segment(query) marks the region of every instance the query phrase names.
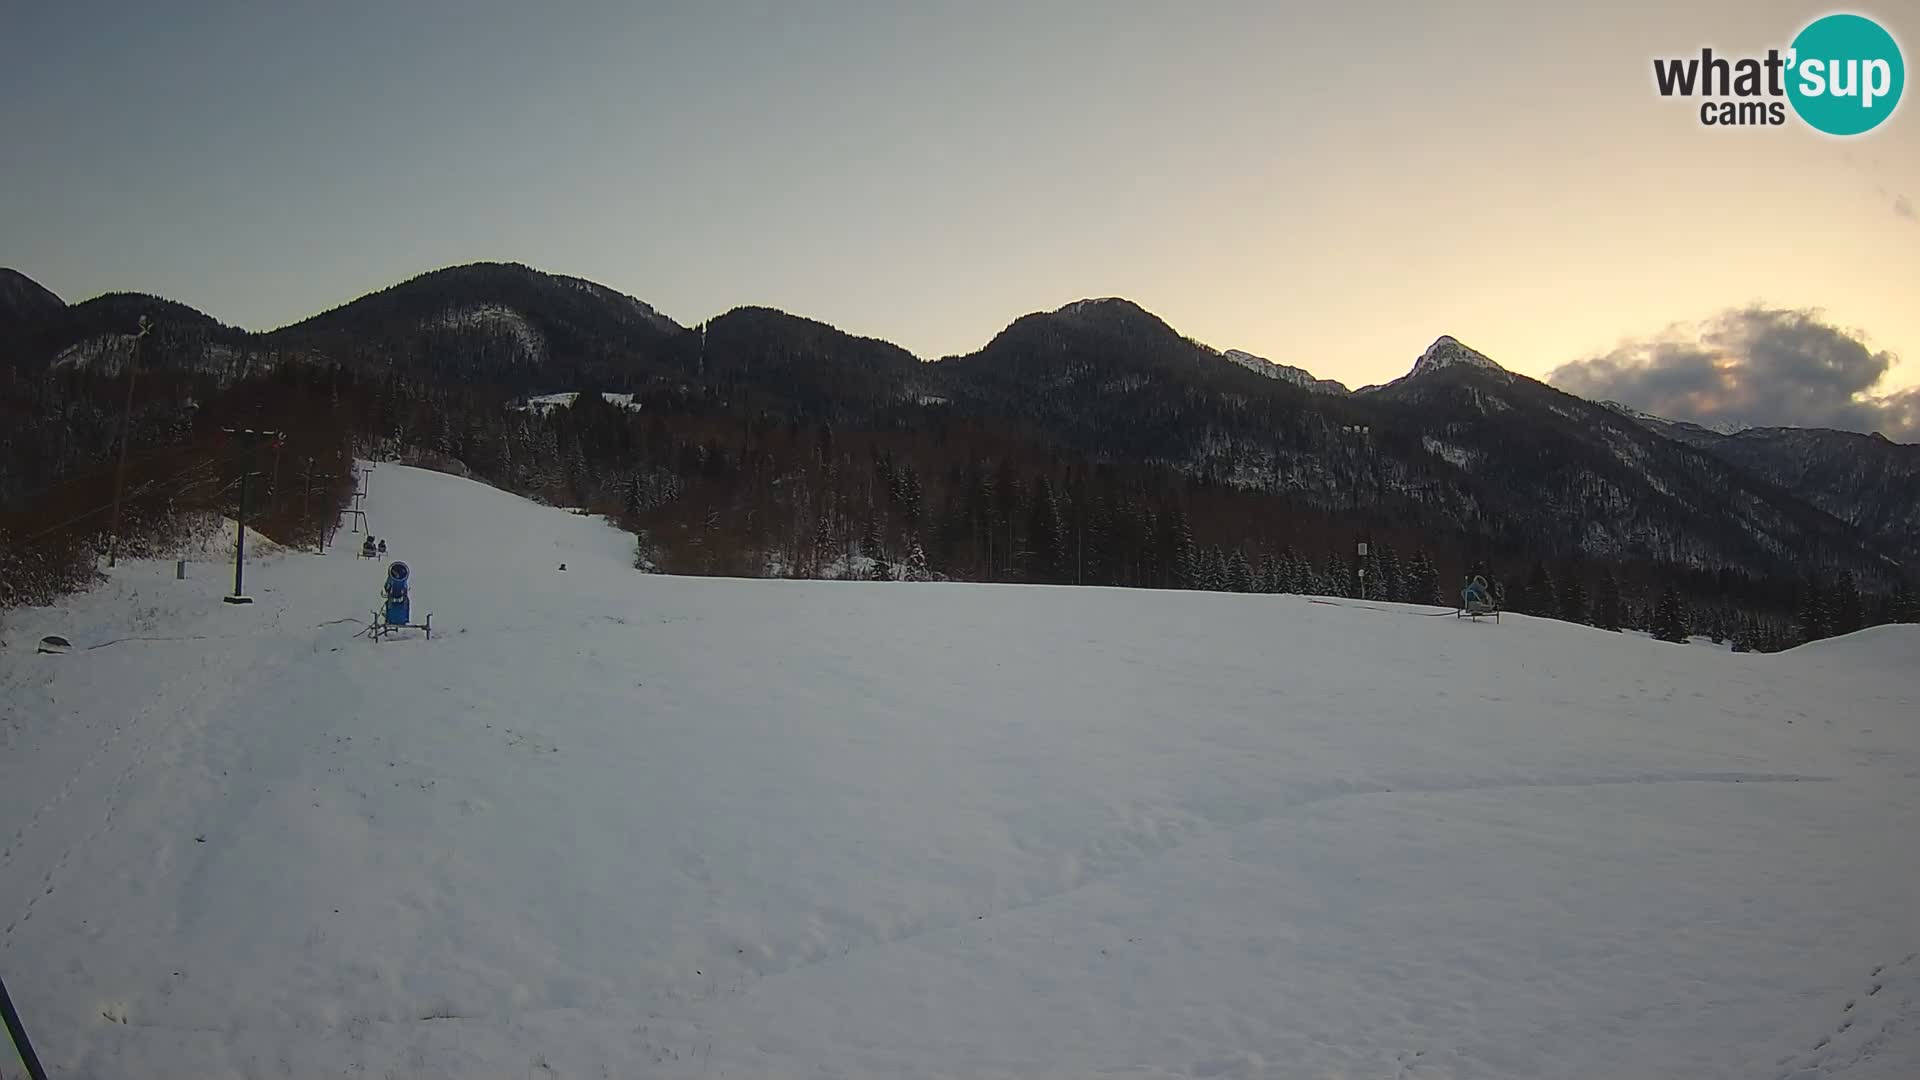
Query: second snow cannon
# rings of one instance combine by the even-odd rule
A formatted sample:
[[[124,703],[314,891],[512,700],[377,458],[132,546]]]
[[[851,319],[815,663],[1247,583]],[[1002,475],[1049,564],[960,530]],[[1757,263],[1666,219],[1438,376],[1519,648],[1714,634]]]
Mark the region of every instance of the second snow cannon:
[[[1456,616],[1475,619],[1490,615],[1498,622],[1500,615],[1498,594],[1491,588],[1483,575],[1473,575],[1463,587],[1461,602],[1456,612]]]

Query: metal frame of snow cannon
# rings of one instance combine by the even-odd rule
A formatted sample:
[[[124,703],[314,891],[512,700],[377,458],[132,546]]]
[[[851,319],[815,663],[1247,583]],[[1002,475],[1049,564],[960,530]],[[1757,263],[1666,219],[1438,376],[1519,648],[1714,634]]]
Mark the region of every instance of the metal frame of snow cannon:
[[[1476,603],[1470,607],[1462,606],[1456,610],[1456,617],[1470,619],[1476,621],[1485,617],[1493,617],[1498,624],[1500,617],[1500,608],[1494,603],[1490,601],[1484,603]]]
[[[424,621],[420,623],[405,622],[401,623],[388,622],[384,611],[375,609],[372,621],[362,633],[375,641],[381,641],[405,629],[421,629],[425,631],[427,640],[431,640],[431,611],[426,615]]]
[[[1498,624],[1500,616],[1500,591],[1486,582],[1484,577],[1476,576],[1462,592],[1461,600],[1456,610],[1456,617],[1477,620],[1491,615]],[[1470,595],[1477,591],[1479,596]]]

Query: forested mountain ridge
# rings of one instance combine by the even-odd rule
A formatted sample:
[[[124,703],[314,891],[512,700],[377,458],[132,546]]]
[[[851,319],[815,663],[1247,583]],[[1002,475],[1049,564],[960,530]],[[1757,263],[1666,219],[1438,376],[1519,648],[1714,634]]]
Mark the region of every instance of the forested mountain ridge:
[[[1820,428],[1758,427],[1727,432],[1624,410],[1660,435],[1708,452],[1797,495],[1892,545],[1906,561],[1920,559],[1920,445],[1895,443],[1880,435]]]
[[[520,265],[480,263],[430,272],[260,337],[263,348],[308,355],[375,370],[387,367],[412,375],[466,383],[490,383],[531,392],[598,383],[617,390],[648,365],[665,361],[686,331],[642,301],[583,279],[543,273]]]
[[[0,332],[8,331],[22,325],[32,323],[65,307],[65,303],[55,294],[27,276],[11,268],[0,267]]]
[[[1198,344],[1129,300],[1106,297],[1020,317],[976,352],[929,362],[893,345],[772,309],[746,306],[684,328],[640,300],[596,284],[511,264],[476,264],[430,272],[276,331],[251,334],[160,298],[118,293],[69,307],[15,285],[1,405],[18,432],[0,465],[0,509],[29,514],[38,495],[109,459],[140,316],[152,324],[140,344],[133,447],[180,446],[234,420],[306,430],[334,469],[348,452],[423,456],[517,491],[609,512],[642,535],[641,562],[670,570],[834,575],[894,564],[949,577],[1163,586],[1350,588],[1354,538],[1424,556],[1441,579],[1481,562],[1514,577],[1536,562],[1578,576],[1617,572],[1631,598],[1664,582],[1680,583],[1702,605],[1785,613],[1806,577],[1848,573],[1869,591],[1893,591],[1916,496],[1891,465],[1827,492],[1832,470],[1789,470],[1772,457],[1578,398],[1509,371],[1452,337],[1439,337],[1398,381],[1353,392],[1303,371]],[[572,408],[514,410],[528,395],[585,390]],[[631,408],[608,408],[594,392],[630,394]]]
[[[1343,397],[1313,394],[1288,381],[1252,378],[1128,303],[1105,300],[1020,320],[979,353],[942,363],[955,368],[954,399],[976,413],[1019,419],[1100,459],[1165,464],[1221,486],[1270,492],[1326,509],[1372,513],[1433,531],[1480,536],[1548,558],[1646,559],[1702,569],[1730,565],[1783,574],[1804,559],[1880,577],[1889,569],[1878,545],[1825,513],[1713,456],[1672,440],[1605,408],[1510,372],[1450,337],[1439,338],[1399,381]]]

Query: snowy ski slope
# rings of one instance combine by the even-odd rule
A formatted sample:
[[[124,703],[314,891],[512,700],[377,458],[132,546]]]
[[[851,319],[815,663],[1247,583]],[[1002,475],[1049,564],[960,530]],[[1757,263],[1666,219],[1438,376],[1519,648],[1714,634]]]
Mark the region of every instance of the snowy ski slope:
[[[1885,628],[1777,656],[1732,655],[1511,616],[1498,626],[1282,597],[1023,587],[679,579],[636,573],[625,533],[460,479],[387,464],[371,473],[370,525],[414,571],[416,613],[434,612],[435,640],[359,640],[384,568],[350,556],[285,554],[249,567],[252,607],[223,606],[224,569],[135,563],[63,608],[9,613],[0,657],[0,969],[55,1075],[74,1077],[1196,1076],[1401,1078],[1920,1077],[1920,685],[1915,627]],[[49,631],[74,639],[69,656],[32,652]]]

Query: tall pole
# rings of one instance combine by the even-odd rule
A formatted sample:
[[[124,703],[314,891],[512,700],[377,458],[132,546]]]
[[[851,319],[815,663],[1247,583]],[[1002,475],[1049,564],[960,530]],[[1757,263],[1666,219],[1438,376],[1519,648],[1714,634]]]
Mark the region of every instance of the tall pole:
[[[236,542],[235,571],[233,597],[234,602],[244,602],[243,579],[245,539],[245,523],[248,505],[248,481],[252,464],[252,455],[250,450],[240,479],[239,510],[236,523]]]
[[[258,431],[251,429],[227,429],[240,440],[244,453],[240,484],[239,509],[236,524],[236,544],[233,594],[222,599],[230,604],[247,604],[253,601],[243,593],[243,577],[246,521],[248,508],[249,478],[254,465],[256,447],[261,440],[267,438],[279,439],[279,433]]]
[[[120,446],[113,503],[112,523],[108,547],[108,566],[112,567],[116,564],[117,541],[121,523],[121,505],[131,428],[131,410],[133,402],[140,343],[152,328],[147,316],[140,316],[138,331],[134,337],[128,367],[127,393],[121,428]]]
[[[306,467],[303,484],[302,529],[311,521],[311,503],[312,459],[310,455],[306,460]],[[319,547],[324,551],[324,541]]]
[[[47,1080],[47,1075],[32,1046],[18,1014],[6,990],[4,982],[0,982],[0,1015],[32,1080]]]

